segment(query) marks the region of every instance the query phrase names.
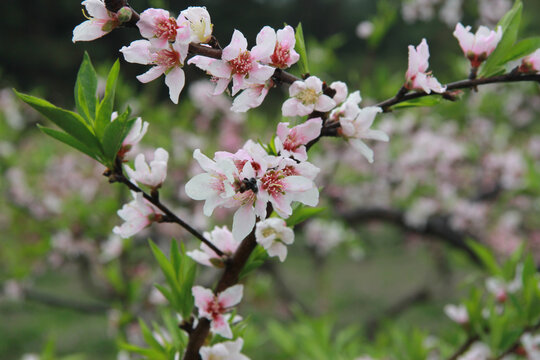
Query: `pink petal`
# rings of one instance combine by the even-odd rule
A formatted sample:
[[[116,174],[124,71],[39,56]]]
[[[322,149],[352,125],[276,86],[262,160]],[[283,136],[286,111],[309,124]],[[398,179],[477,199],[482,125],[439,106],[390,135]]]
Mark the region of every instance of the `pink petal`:
[[[155,80],[163,74],[165,70],[160,66],[153,66],[146,72],[142,74],[137,76],[137,78],[140,82],[145,83]]]
[[[273,53],[276,43],[276,33],[274,29],[269,26],[265,26],[258,34],[256,40],[257,45],[251,50],[251,54],[254,59],[260,61],[268,59]]]
[[[99,19],[109,19],[110,17],[104,2],[100,0],[85,0],[80,4],[84,5],[89,15],[94,18]]]
[[[235,285],[228,288],[222,292],[218,296],[218,300],[221,305],[225,308],[229,308],[234,306],[238,304],[241,300],[243,295],[243,285]]]
[[[219,315],[215,317],[211,323],[211,331],[225,338],[231,339],[233,335],[229,323],[228,323],[223,315]]]
[[[103,36],[108,33],[102,30],[103,24],[97,21],[91,20],[87,20],[74,28],[73,33],[72,42],[83,41],[91,41]]]
[[[179,67],[175,67],[165,75],[165,82],[169,89],[169,94],[171,99],[173,103],[177,104],[181,90],[183,89],[185,82],[185,78],[184,71]]]
[[[328,96],[323,94],[319,96],[317,103],[315,105],[314,109],[318,111],[325,112],[329,111],[334,108],[336,104],[334,100]]]
[[[144,65],[152,63],[152,57],[149,49],[152,44],[147,40],[138,40],[133,42],[127,47],[125,46],[120,49],[120,52],[122,52],[126,61],[133,63],[143,64]]]
[[[255,212],[251,204],[247,204],[240,207],[235,213],[233,219],[233,223],[232,228],[233,236],[236,241],[240,241],[244,239],[252,230],[255,224]]]
[[[212,291],[201,286],[194,286],[192,289],[192,293],[194,297],[195,302],[195,306],[199,309],[199,312],[207,313],[207,309],[214,300],[215,296]]]
[[[222,56],[222,60],[230,61],[236,58],[242,52],[246,51],[247,47],[247,41],[243,34],[239,31],[235,29],[232,37],[231,42],[228,46],[223,49]]]

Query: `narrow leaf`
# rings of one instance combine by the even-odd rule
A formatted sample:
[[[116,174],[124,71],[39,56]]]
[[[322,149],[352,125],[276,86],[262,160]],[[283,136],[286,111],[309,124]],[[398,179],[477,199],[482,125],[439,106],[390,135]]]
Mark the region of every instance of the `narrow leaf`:
[[[522,8],[522,4],[520,0],[517,0],[509,13],[508,11],[499,22],[497,26],[501,26],[503,33],[501,40],[495,50],[487,59],[481,68],[479,74],[480,77],[489,77],[499,73],[506,63],[505,59],[512,48],[517,39],[518,32],[521,21]]]
[[[111,121],[111,117],[113,110],[116,86],[119,72],[119,62],[117,59],[110,71],[108,75],[106,87],[105,94],[103,99],[98,106],[95,125],[96,134],[99,138],[103,137],[105,130],[107,126]]]
[[[85,52],[83,60],[79,69],[75,86],[75,102],[77,110],[81,116],[85,119],[88,125],[92,125],[96,116],[97,86],[98,79],[97,74],[92,64],[89,56],[87,52]]]
[[[299,23],[295,31],[295,38],[296,40],[295,49],[298,53],[300,55],[300,59],[299,63],[302,75],[309,73],[309,69],[307,56],[306,49],[303,32],[301,23]]]
[[[73,148],[85,154],[94,159],[99,161],[98,157],[94,153],[93,151],[83,144],[66,133],[42,126],[38,124],[38,128],[45,134],[59,141],[64,143]]]
[[[442,98],[439,96],[426,96],[420,98],[408,100],[397,104],[393,106],[392,105],[392,109],[399,109],[417,107],[427,107],[436,105],[440,103]]]
[[[14,90],[17,96],[22,100],[53,122],[67,133],[85,145],[90,149],[97,154],[102,154],[101,146],[95,136],[86,125],[84,119],[76,113],[57,107],[45,100],[32,96],[20,93]]]
[[[104,152],[105,158],[108,162],[113,163],[116,156],[121,147],[122,142],[135,120],[128,120],[130,109],[128,108],[125,112],[120,115],[113,121],[108,124],[105,129],[103,134],[102,141]]]
[[[325,208],[313,207],[308,207],[303,205],[298,207],[294,210],[292,215],[286,219],[287,226],[292,227],[318,214],[325,210]]]
[[[540,37],[529,37],[531,38],[524,39],[520,41],[516,44],[514,46],[504,59],[504,62],[509,62],[526,56],[532,53],[536,50],[540,48]]]
[[[478,257],[487,269],[494,275],[501,275],[501,270],[495,258],[491,252],[484,246],[473,240],[469,239],[466,241],[468,245],[474,252]]]

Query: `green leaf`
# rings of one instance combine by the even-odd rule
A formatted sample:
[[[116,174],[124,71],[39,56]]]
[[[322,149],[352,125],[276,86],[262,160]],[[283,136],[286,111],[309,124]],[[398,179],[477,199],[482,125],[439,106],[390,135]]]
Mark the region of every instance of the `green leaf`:
[[[103,136],[106,128],[111,121],[111,117],[113,110],[116,86],[120,67],[118,58],[110,70],[108,76],[106,86],[105,94],[103,100],[99,103],[96,116],[95,129],[96,135],[101,139]]]
[[[102,155],[101,146],[97,139],[85,123],[84,119],[78,114],[55,106],[46,100],[25,94],[20,93],[15,90],[14,91],[18,97],[43,115],[58,126],[68,134],[86,146],[96,154]]]
[[[182,298],[181,305],[181,313],[184,319],[189,318],[194,306],[194,298],[192,294],[192,288],[194,284],[196,273],[197,268],[195,263],[192,261],[188,266],[182,282],[181,289],[181,294]]]
[[[408,100],[397,104],[391,107],[393,109],[400,109],[418,107],[427,107],[436,105],[440,103],[442,98],[442,97],[438,96],[434,95],[436,96],[426,96],[419,98]]]
[[[99,161],[98,157],[93,151],[83,144],[66,133],[42,126],[38,124],[38,128],[45,134],[59,141],[64,143],[73,148],[85,154],[94,159]]]
[[[103,148],[106,161],[111,165],[114,161],[118,152],[120,149],[123,141],[129,131],[135,120],[128,120],[129,115],[131,110],[128,108],[125,112],[120,115],[113,121],[108,123],[104,131],[102,139]]]
[[[325,210],[325,208],[315,207],[309,207],[302,205],[294,209],[293,213],[290,217],[286,219],[287,226],[292,227],[318,214]]]
[[[79,113],[86,121],[88,125],[92,126],[96,117],[97,87],[98,77],[87,52],[85,52],[83,60],[79,69],[75,86],[75,102],[77,110]]]
[[[251,272],[261,266],[269,257],[265,249],[259,245],[257,245],[253,252],[250,255],[246,264],[240,273],[239,278],[241,279],[246,276]]]
[[[139,319],[139,324],[141,331],[141,332],[146,343],[152,348],[159,351],[164,351],[164,349],[162,345],[155,339],[152,333],[143,320]]]
[[[508,53],[504,59],[504,63],[511,61],[519,59],[533,53],[536,49],[540,48],[540,37],[531,37],[522,40],[515,44],[512,49]]]
[[[504,71],[504,66],[507,61],[505,60],[516,42],[521,20],[522,8],[523,8],[521,0],[517,0],[511,10],[507,12],[499,22],[497,26],[501,26],[503,33],[501,40],[494,52],[490,55],[482,66],[479,72],[479,77],[489,77]]]
[[[491,274],[501,276],[502,272],[495,258],[488,248],[480,244],[476,241],[467,238],[466,243],[473,251],[478,257],[482,263],[487,269]]]
[[[295,31],[295,38],[296,40],[295,49],[301,57],[299,62],[301,74],[305,74],[309,73],[309,69],[306,49],[303,32],[301,23],[299,23]]]
[[[173,292],[180,290],[176,278],[172,265],[164,254],[159,248],[153,241],[149,239],[149,244],[156,260],[157,260],[160,267],[163,273]]]

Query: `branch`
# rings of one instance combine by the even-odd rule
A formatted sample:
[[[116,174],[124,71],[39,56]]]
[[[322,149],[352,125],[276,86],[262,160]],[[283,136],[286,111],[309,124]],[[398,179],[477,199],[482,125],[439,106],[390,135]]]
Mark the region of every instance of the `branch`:
[[[407,231],[417,234],[430,236],[434,236],[461,250],[465,251],[467,254],[475,263],[479,264],[480,262],[473,250],[469,247],[465,240],[468,234],[463,233],[456,231],[450,227],[446,216],[437,215],[429,217],[425,226],[423,227],[412,226],[405,221],[405,216],[403,212],[398,210],[379,207],[372,207],[370,208],[359,208],[349,211],[340,213],[341,217],[352,226],[358,226],[360,222],[373,221],[382,221],[392,223]]]
[[[435,92],[427,93],[422,91],[418,92],[409,92],[405,94],[401,91],[393,97],[378,103],[379,104],[374,105],[382,108],[384,112],[391,111],[390,107],[409,100],[430,96],[441,96],[444,98],[454,98],[452,91],[463,89],[474,88],[480,85],[499,83],[504,83],[530,81],[540,82],[540,74],[522,74],[516,71],[511,71],[511,72],[503,75],[484,78],[462,80],[450,83],[446,85],[447,89],[444,93],[440,94]]]
[[[119,161],[117,157],[117,164],[113,172],[106,171],[104,175],[108,176],[110,182],[119,182],[127,186],[131,190],[138,193],[141,193],[145,199],[155,206],[165,214],[165,218],[161,222],[172,222],[178,224],[214,251],[219,257],[224,256],[224,253],[208,240],[202,234],[176,215],[159,200],[158,193],[148,194],[124,176],[121,166],[118,163]]]
[[[37,302],[53,307],[68,309],[85,313],[104,313],[111,308],[107,305],[102,303],[90,303],[80,302],[70,299],[61,298],[57,297],[28,288],[23,288],[23,294],[24,298],[28,300]]]
[[[479,336],[475,335],[473,336],[469,336],[465,342],[446,360],[454,360],[458,359],[458,357],[467,351],[473,343],[479,340]]]

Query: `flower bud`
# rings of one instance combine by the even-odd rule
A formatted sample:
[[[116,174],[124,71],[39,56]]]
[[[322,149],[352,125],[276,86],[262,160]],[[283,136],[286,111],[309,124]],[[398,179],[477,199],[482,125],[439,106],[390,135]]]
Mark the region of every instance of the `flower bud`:
[[[130,7],[124,6],[117,12],[117,17],[120,23],[124,23],[130,21],[132,16],[132,11]]]

